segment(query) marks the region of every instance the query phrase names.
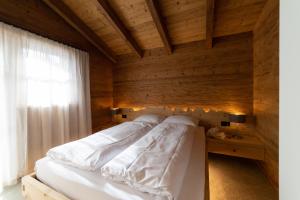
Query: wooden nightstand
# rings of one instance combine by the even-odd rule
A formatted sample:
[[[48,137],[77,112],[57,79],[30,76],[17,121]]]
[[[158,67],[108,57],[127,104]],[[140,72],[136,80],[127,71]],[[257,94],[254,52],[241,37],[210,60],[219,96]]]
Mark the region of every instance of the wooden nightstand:
[[[208,152],[221,154],[240,157],[253,159],[258,160],[264,160],[264,156],[265,152],[263,143],[257,138],[255,136],[247,135],[243,135],[241,139],[233,138],[218,139],[207,137],[206,142],[207,140],[207,146]]]

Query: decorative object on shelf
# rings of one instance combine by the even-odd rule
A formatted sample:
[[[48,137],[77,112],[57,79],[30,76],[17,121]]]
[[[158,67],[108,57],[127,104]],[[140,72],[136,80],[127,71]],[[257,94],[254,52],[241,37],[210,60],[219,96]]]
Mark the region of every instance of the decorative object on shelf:
[[[217,127],[212,127],[214,128],[210,128],[207,132],[207,136],[213,138],[221,139],[225,139],[226,138],[226,134],[224,132],[220,131],[221,130]]]
[[[243,136],[237,133],[226,133],[221,130],[217,127],[212,127],[214,128],[210,128],[207,132],[207,136],[211,138],[220,139],[224,140],[225,139],[243,139]]]

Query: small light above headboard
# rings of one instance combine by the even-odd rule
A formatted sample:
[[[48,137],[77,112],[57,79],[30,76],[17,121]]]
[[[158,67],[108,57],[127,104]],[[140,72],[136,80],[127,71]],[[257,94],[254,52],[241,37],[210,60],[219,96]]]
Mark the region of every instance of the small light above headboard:
[[[237,132],[242,133],[240,132],[246,133],[250,132],[255,122],[255,118],[251,114],[247,115],[244,113],[237,110],[230,112],[223,111],[210,108],[204,108],[193,106],[144,106],[146,107],[136,105],[136,106],[113,108],[117,111],[112,111],[113,113],[117,113],[112,115],[112,120],[116,122],[121,122],[134,120],[137,117],[143,114],[160,114],[165,116],[176,115],[188,115],[193,117],[199,120],[199,124],[207,129],[214,127],[221,127],[222,129],[226,129],[226,132]],[[228,123],[232,122],[233,123],[229,126],[224,127],[220,125],[222,121]]]
[[[146,109],[145,107],[133,107],[132,110],[136,112],[136,111],[140,111]]]
[[[121,113],[121,109],[119,108],[111,108],[111,113],[112,115],[116,115]]]

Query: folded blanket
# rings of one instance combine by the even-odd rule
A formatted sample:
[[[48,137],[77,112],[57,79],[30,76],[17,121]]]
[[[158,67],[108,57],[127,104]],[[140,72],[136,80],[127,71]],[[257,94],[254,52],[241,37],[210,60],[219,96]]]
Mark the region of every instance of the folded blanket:
[[[154,196],[154,199],[176,199],[179,194],[181,186],[189,160],[193,139],[193,134],[196,130],[198,128],[181,124],[161,123],[150,131],[149,133],[107,163],[100,169],[103,176],[109,179],[126,184],[140,191],[149,193]]]
[[[152,129],[156,124],[145,122],[125,122],[118,125],[104,130],[79,140],[64,144],[53,148],[48,151],[47,156],[57,161],[82,169],[89,170],[93,171],[100,168],[104,164],[106,163],[130,145],[139,139]]]

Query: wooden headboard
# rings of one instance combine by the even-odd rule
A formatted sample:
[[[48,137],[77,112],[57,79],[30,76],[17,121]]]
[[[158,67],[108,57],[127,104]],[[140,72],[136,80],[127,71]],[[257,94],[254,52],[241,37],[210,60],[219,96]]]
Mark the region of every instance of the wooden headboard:
[[[234,132],[239,131],[237,132],[248,134],[251,132],[251,128],[253,128],[254,120],[254,116],[247,116],[246,123],[240,123],[242,124],[235,123],[231,123],[230,127],[221,127],[221,121],[229,121],[229,113],[224,112],[220,111],[209,110],[205,110],[201,108],[179,107],[157,106],[150,106],[148,107],[140,107],[124,108],[120,108],[119,114],[113,115],[113,120],[116,122],[121,122],[134,120],[134,119],[143,114],[158,114],[167,116],[174,115],[188,115],[198,119],[200,124],[198,125],[203,126],[207,129],[211,127],[219,127],[229,132]],[[127,118],[122,118],[125,117]]]

